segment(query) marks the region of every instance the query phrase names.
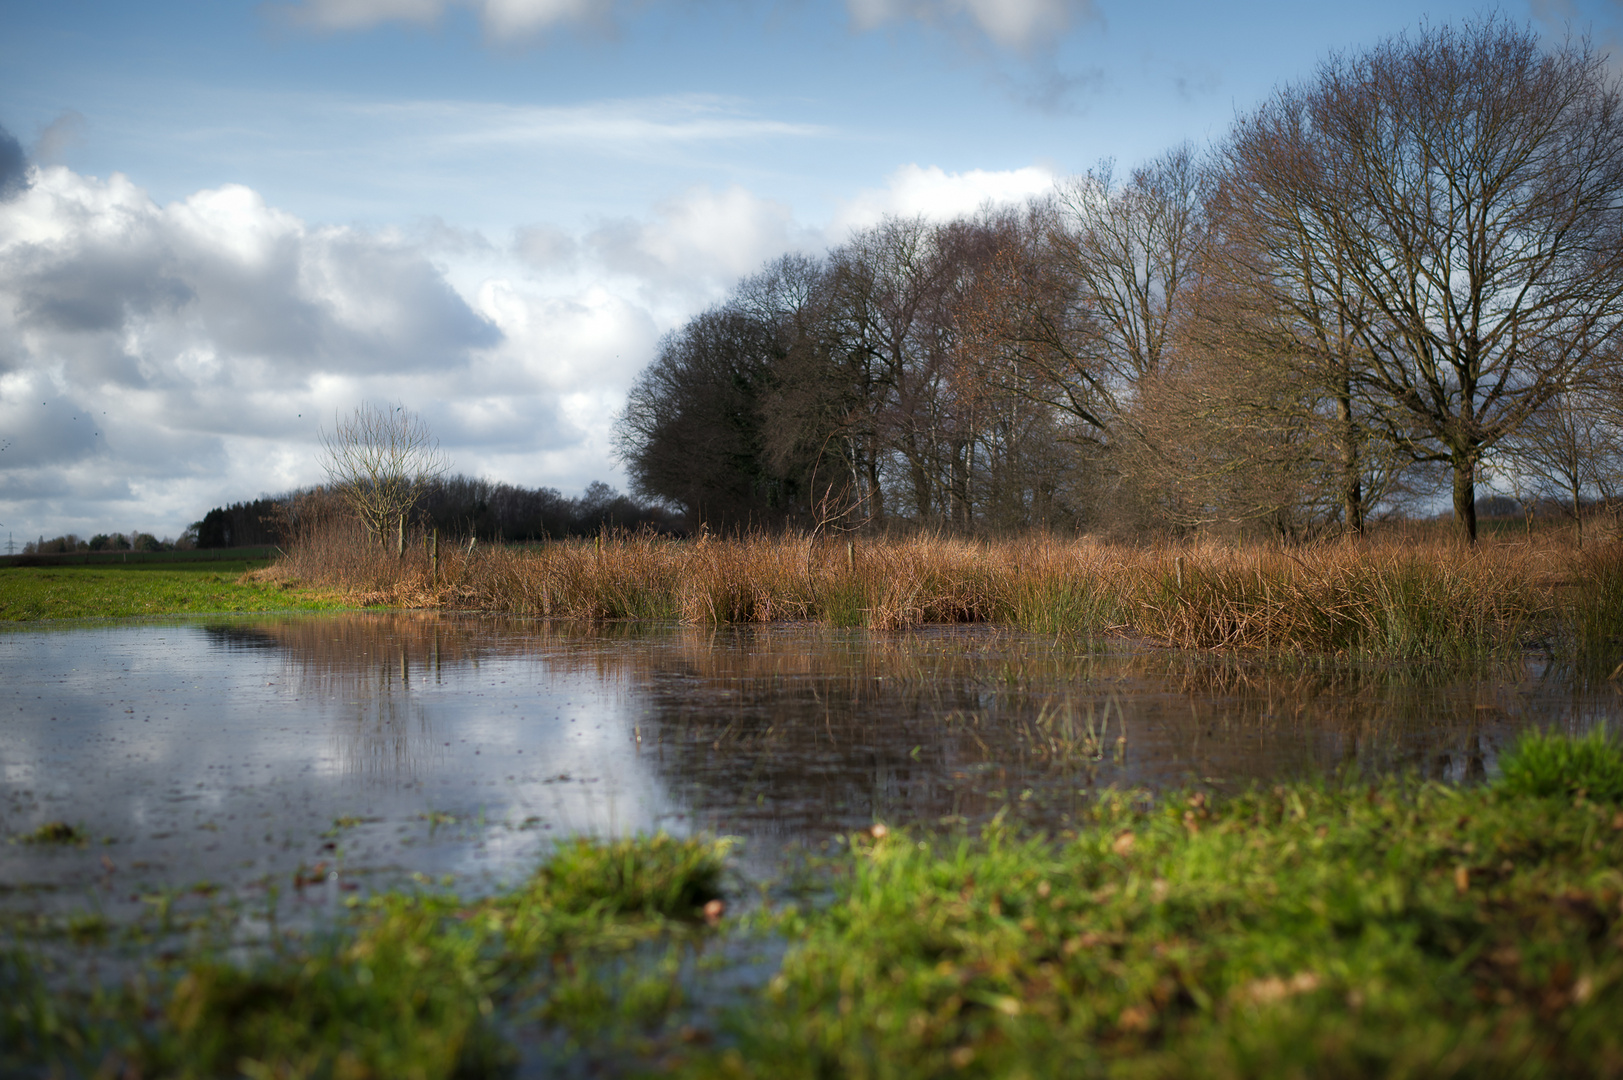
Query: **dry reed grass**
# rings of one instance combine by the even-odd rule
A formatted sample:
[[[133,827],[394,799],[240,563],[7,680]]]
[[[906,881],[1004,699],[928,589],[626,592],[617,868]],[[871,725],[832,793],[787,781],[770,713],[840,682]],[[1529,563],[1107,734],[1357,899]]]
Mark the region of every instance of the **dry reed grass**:
[[[1230,546],[1207,542],[1150,548],[1045,536],[996,541],[921,536],[901,539],[790,536],[680,541],[651,535],[616,535],[523,548],[464,546],[443,548],[436,582],[420,542],[400,560],[343,523],[328,523],[298,544],[266,575],[347,591],[355,603],[463,610],[582,620],[655,619],[702,625],[803,620],[887,630],[932,623],[996,623],[1048,634],[1131,634],[1159,644],[1197,648],[1418,659],[1478,656],[1560,638],[1611,648],[1623,635],[1623,547],[1581,553],[1561,542],[1484,541],[1469,549],[1450,540],[1401,537],[1293,549]]]

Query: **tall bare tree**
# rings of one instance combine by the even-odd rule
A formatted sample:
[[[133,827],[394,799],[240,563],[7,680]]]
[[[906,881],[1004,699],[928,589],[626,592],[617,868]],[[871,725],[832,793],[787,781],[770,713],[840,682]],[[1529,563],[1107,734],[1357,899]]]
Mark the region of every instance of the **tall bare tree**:
[[[366,526],[368,532],[386,544],[390,532],[394,532],[397,555],[403,553],[405,521],[427,485],[444,475],[448,462],[424,420],[403,406],[364,402],[347,417],[335,418],[334,430],[321,432],[322,464],[329,482]]]
[[[1532,33],[1490,20],[1392,38],[1363,53],[1332,57],[1309,83],[1286,89],[1237,124],[1227,149],[1227,168],[1268,241],[1260,269],[1276,290],[1337,323],[1329,351],[1348,363],[1348,390],[1371,403],[1370,423],[1415,460],[1445,464],[1452,473],[1454,516],[1463,536],[1476,538],[1475,487],[1483,457],[1575,378],[1611,352],[1623,322],[1623,127],[1618,88],[1599,57],[1580,41],[1546,53]]]

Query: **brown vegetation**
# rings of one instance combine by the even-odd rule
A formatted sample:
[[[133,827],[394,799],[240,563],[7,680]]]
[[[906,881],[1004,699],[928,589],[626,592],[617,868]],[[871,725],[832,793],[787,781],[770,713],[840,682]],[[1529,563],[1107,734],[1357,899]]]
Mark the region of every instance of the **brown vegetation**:
[[[401,559],[368,542],[358,526],[327,520],[266,574],[346,591],[359,603],[581,620],[650,619],[701,625],[802,620],[884,630],[939,623],[995,623],[1043,633],[1088,635],[1124,634],[1171,646],[1417,659],[1479,656],[1551,641],[1576,627],[1604,653],[1623,626],[1623,547],[1577,552],[1565,539],[1489,540],[1469,548],[1434,531],[1391,532],[1364,540],[1293,548],[1228,546],[1206,541],[1147,548],[1042,535],[996,541],[925,536],[889,539],[796,535],[681,541],[649,535],[618,535],[529,547],[445,546],[436,580],[423,544],[412,545]]]

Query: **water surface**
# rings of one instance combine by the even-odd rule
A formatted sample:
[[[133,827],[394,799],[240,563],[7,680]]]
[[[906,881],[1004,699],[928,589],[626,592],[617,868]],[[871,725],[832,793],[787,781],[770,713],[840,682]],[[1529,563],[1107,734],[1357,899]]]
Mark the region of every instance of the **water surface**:
[[[393,613],[86,624],[0,633],[0,834],[19,835],[53,819],[81,825],[94,841],[81,847],[0,844],[0,902],[9,907],[139,907],[154,892],[202,883],[318,910],[354,890],[447,874],[474,891],[523,876],[560,836],[665,830],[742,836],[745,873],[768,873],[783,851],[878,821],[970,828],[997,813],[1052,831],[1064,830],[1103,788],[1232,787],[1284,777],[1406,771],[1465,783],[1492,774],[1499,750],[1529,723],[1579,729],[1619,713],[1614,687],[1585,688],[1535,663],[1467,675],[1395,666],[1272,664],[1117,645],[1104,649],[988,628],[932,628],[890,635],[801,625],[698,630],[634,625],[594,629],[536,621]]]

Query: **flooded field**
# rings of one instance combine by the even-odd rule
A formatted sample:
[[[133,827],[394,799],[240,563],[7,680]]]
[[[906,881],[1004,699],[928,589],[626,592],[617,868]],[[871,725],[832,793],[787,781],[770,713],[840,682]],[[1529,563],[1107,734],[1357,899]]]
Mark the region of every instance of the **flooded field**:
[[[978,627],[883,634],[800,625],[710,630],[632,625],[592,629],[533,621],[409,614],[353,614],[80,625],[0,634],[0,831],[14,840],[53,820],[77,826],[89,842],[79,845],[0,844],[0,904],[9,909],[141,910],[155,892],[202,887],[318,914],[347,895],[426,876],[478,892],[522,877],[560,836],[665,831],[738,835],[744,873],[767,877],[786,848],[821,846],[835,833],[879,822],[971,827],[998,813],[1050,831],[1062,831],[1101,789],[1206,785],[1225,790],[1275,778],[1406,771],[1465,783],[1494,773],[1497,752],[1527,724],[1581,730],[1620,711],[1614,686],[1583,687],[1536,664],[1469,674],[1390,666],[1282,665],[1111,645],[1103,648]]]

